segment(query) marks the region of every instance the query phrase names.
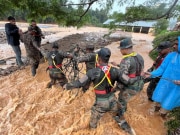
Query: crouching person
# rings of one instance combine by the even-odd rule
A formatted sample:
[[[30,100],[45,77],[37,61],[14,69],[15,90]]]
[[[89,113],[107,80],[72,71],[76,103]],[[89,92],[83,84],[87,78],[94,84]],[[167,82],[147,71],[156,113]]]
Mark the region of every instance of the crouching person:
[[[51,80],[47,85],[47,88],[51,88],[53,84],[54,85],[58,80],[58,83],[62,86],[68,82],[68,81],[64,73],[63,74],[62,63],[64,58],[69,58],[73,57],[69,54],[65,52],[58,50],[59,48],[57,43],[54,43],[52,47],[52,50],[49,52],[45,52],[44,50],[40,49],[40,50],[43,55],[47,60],[48,61],[48,65],[49,65],[47,69],[49,70],[49,76]]]
[[[131,79],[127,76],[123,74],[121,74],[119,70],[117,68],[109,66],[108,63],[109,59],[111,55],[111,51],[107,48],[102,48],[98,53],[98,60],[99,66],[95,68],[88,70],[86,74],[81,78],[80,79],[70,83],[68,83],[62,87],[65,87],[63,88],[69,90],[69,89],[82,87],[87,83],[85,82],[89,81],[93,82],[95,95],[96,95],[96,99],[94,104],[92,108],[91,109],[90,128],[96,128],[97,126],[97,124],[100,119],[105,113],[110,111],[113,112],[113,113],[115,117],[118,113],[119,108],[120,110],[120,105],[118,105],[118,103],[114,94],[113,87],[113,86],[116,80],[117,81],[120,83],[130,84],[135,82],[137,79],[138,78],[133,78]],[[132,129],[127,123],[125,120],[126,125],[128,125],[128,130],[122,129],[133,135],[133,133]]]

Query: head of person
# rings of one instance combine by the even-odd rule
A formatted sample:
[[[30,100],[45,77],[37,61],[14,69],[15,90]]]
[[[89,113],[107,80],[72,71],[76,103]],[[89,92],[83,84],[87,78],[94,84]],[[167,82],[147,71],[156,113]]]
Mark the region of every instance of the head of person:
[[[37,25],[35,20],[31,20],[31,26],[36,27]]]
[[[173,50],[174,51],[178,51],[178,46],[180,49],[180,46],[178,45],[180,41],[179,40],[180,37],[179,37],[175,39],[172,46]],[[179,49],[179,51],[180,51],[180,50]]]
[[[89,44],[87,45],[86,46],[86,52],[89,53],[94,51],[94,45]]]
[[[126,55],[132,53],[133,49],[133,44],[131,38],[126,38],[122,40],[121,39],[120,46],[118,47],[120,50],[122,55]]]
[[[15,24],[16,22],[14,17],[10,16],[7,18],[8,20],[11,24]]]
[[[58,50],[59,48],[58,43],[54,42],[52,48],[54,50]]]
[[[158,45],[157,50],[160,55],[167,55],[171,50],[171,42],[169,41],[164,41],[162,42]]]
[[[109,59],[110,59],[111,53],[110,49],[106,48],[101,48],[99,52],[98,50],[98,63],[100,64],[104,63],[108,63]]]

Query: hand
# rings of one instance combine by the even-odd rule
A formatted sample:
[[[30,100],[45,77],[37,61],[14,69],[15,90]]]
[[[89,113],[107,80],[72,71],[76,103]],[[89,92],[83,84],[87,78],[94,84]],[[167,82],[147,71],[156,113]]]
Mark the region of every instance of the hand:
[[[114,62],[111,62],[109,63],[115,66],[119,65],[117,63],[113,61]]]
[[[174,80],[173,82],[178,85],[180,85],[180,80]]]
[[[23,33],[21,28],[20,30],[19,28],[18,33],[21,35]]]
[[[144,78],[149,78],[151,75],[151,73],[149,72],[144,72],[143,75]]]

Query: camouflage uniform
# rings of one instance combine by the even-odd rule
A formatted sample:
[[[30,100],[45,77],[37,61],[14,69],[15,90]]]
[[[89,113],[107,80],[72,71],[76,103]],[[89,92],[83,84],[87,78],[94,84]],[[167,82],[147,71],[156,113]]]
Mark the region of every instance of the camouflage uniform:
[[[106,112],[112,112],[116,115],[117,114],[119,109],[120,109],[120,106],[119,106],[113,91],[112,87],[109,82],[107,78],[107,77],[103,80],[104,76],[105,78],[105,73],[108,77],[108,74],[104,71],[109,71],[110,80],[112,85],[114,85],[115,81],[118,81],[119,83],[128,84],[133,84],[137,79],[138,78],[133,78],[131,79],[127,76],[126,75],[122,75],[120,71],[116,68],[114,67],[110,67],[106,64],[101,64],[101,65],[95,68],[88,70],[85,76],[78,80],[71,83],[66,84],[66,89],[77,88],[84,86],[84,83],[85,85],[87,81],[92,81],[95,87],[95,93],[96,99],[94,104],[91,110],[90,127],[92,128],[96,128],[99,120]],[[105,51],[105,54],[101,56],[102,57],[106,55],[107,52],[106,51],[107,48],[103,48],[98,52],[102,52]],[[99,56],[101,54],[98,54],[98,58]]]
[[[56,48],[56,49],[50,52],[45,53],[47,52],[41,51],[41,52],[47,60],[48,62],[49,75],[51,80],[47,85],[47,88],[51,88],[53,84],[54,85],[58,80],[58,83],[62,86],[66,83],[68,82],[66,77],[64,73],[63,72],[62,67],[62,63],[64,58],[68,58],[70,55],[67,53],[62,51],[58,51],[58,46],[56,44],[52,46],[54,47],[52,48]]]
[[[84,62],[85,62],[86,66],[86,72],[91,69],[95,68],[96,66],[96,60],[97,54],[94,52],[90,53],[88,53],[85,55],[81,57],[78,57],[77,60],[79,63]],[[82,89],[85,93],[86,89],[87,91],[89,87],[91,82],[87,82],[86,84]]]
[[[31,67],[32,76],[35,76],[36,72],[37,67],[38,68],[40,60],[40,54],[38,49],[37,49],[38,47],[37,42],[36,42],[34,37],[29,31],[21,35],[21,41],[24,42],[25,47],[27,56],[28,57],[30,61]]]
[[[122,60],[119,66],[119,70],[124,74],[125,74],[131,78],[139,77],[137,78],[139,78],[135,83],[126,85],[127,84],[117,84],[117,88],[120,90],[119,97],[118,99],[122,106],[122,108],[119,113],[120,116],[124,116],[123,115],[127,108],[127,103],[131,97],[137,94],[143,88],[144,84],[143,78],[141,76],[141,72],[143,71],[144,67],[144,61],[141,55],[138,54],[132,51],[132,53],[125,55],[124,55]],[[127,49],[131,47],[132,47],[132,43],[131,39],[127,38],[127,39],[122,40],[119,47],[117,48],[123,49]]]

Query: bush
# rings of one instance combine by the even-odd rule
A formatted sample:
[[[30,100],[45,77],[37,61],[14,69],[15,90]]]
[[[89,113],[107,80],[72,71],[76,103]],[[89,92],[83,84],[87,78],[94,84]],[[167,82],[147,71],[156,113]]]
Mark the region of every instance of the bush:
[[[177,130],[180,126],[180,108],[176,108],[172,110],[168,116],[170,119],[165,123],[168,128],[168,134],[171,134],[172,132],[176,132],[176,128]]]
[[[173,32],[168,32],[161,34],[160,34],[157,36],[156,37],[153,41],[153,48],[154,48],[149,54],[150,57],[154,60],[157,58],[158,54],[158,52],[156,50],[157,47],[161,42],[166,41],[170,41],[171,42],[179,36],[180,36],[180,31],[171,31]]]

